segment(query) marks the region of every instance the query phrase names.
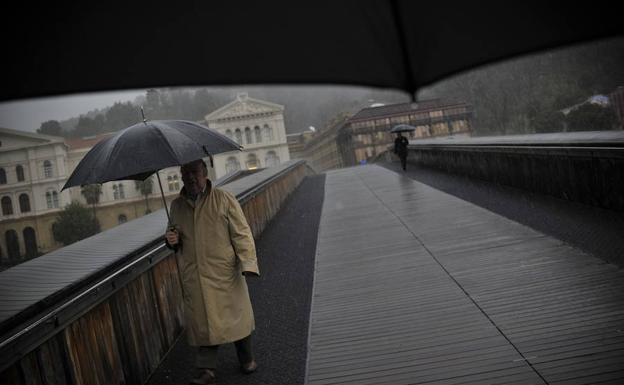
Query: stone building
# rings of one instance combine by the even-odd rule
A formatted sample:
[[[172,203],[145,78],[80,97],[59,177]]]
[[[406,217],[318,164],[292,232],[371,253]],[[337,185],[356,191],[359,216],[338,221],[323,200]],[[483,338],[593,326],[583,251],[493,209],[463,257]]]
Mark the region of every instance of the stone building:
[[[52,228],[59,212],[72,201],[78,201],[87,206],[87,203],[78,186],[61,192],[63,186],[79,162],[96,143],[114,134],[112,133],[77,139],[68,139],[3,128],[0,128],[0,264],[12,263],[46,253],[63,246],[54,240]],[[154,211],[163,207],[162,200],[156,177],[152,176],[153,182],[153,192],[146,197],[137,189],[134,181],[109,182],[102,185],[102,192],[99,202],[96,206],[96,215],[102,231],[143,215],[148,211]],[[178,166],[160,171],[163,188],[167,201],[172,200],[178,194],[182,184]]]
[[[395,135],[388,133],[392,127],[399,124],[408,124],[416,127],[416,131],[408,134],[408,139],[413,139],[456,135],[469,136],[472,130],[472,106],[462,102],[449,102],[437,99],[413,103],[405,103],[364,108],[353,116],[340,128],[337,139],[338,147],[341,152],[344,166],[349,166],[367,162],[388,149],[394,142]]]
[[[245,150],[225,153],[214,156],[214,169],[217,178],[239,170],[250,170],[275,166],[290,159],[283,114],[285,110],[283,106],[266,101],[251,98],[245,93],[239,93],[235,100],[205,116],[205,124],[209,127],[215,129],[231,138],[243,146]]]

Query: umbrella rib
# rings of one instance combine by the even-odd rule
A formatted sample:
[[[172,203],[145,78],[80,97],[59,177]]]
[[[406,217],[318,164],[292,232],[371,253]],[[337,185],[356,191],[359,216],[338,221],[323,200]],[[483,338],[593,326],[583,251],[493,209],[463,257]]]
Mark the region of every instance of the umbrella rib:
[[[170,153],[177,162],[179,163],[180,161],[178,158],[177,154],[165,136],[160,130],[157,125],[153,125],[156,129],[157,135],[158,135],[162,138],[168,149]]]

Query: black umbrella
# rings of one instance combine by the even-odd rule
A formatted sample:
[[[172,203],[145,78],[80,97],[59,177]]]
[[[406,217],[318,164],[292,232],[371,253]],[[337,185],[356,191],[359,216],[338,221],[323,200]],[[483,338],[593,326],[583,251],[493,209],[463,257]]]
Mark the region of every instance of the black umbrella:
[[[14,2],[0,25],[1,35],[12,37],[3,41],[4,64],[0,100],[78,92],[174,86],[241,84],[351,84],[398,88],[411,93],[448,75],[490,62],[563,45],[622,34],[624,27],[618,2],[498,1],[321,0],[305,1],[268,0],[253,2],[203,1],[187,2],[124,1],[117,5],[98,2],[43,2],[34,8],[27,2]]]
[[[118,180],[144,180],[156,172],[168,219],[169,215],[160,178],[157,171],[168,167],[177,166],[202,158],[209,157],[212,164],[212,155],[220,153],[241,150],[241,146],[231,139],[215,130],[194,122],[179,120],[168,120],[164,121],[145,121],[122,130],[115,135],[98,143],[87,153],[74,170],[62,190],[74,186],[101,183]]]
[[[390,130],[391,133],[406,132],[415,131],[416,129],[415,127],[410,125],[404,124],[400,124],[395,126]]]

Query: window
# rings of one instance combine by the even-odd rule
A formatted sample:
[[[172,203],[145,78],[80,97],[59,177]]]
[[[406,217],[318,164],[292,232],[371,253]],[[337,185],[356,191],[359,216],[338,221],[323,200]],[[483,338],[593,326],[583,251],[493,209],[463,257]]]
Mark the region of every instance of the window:
[[[235,139],[238,144],[242,144],[243,143],[242,138],[242,134],[241,130],[237,128],[235,131]]]
[[[267,142],[269,142],[273,140],[273,132],[272,128],[265,124],[263,128],[264,140]]]
[[[50,191],[46,192],[46,200],[47,208],[49,209],[53,208],[52,193],[53,192]]]
[[[121,182],[118,186],[119,190],[119,195],[120,199],[124,199],[125,198],[124,187],[124,186]]]
[[[251,170],[259,167],[258,161],[256,155],[252,153],[248,155],[246,165],[247,169]]]
[[[6,196],[1,199],[2,213],[4,215],[11,215],[13,214],[12,201],[10,197]]]
[[[231,130],[229,129],[227,129],[225,133],[228,138],[233,139],[233,134]]]
[[[256,143],[261,143],[262,141],[262,136],[260,127],[256,126],[254,127],[255,139]]]
[[[278,155],[273,151],[269,151],[266,156],[265,159],[265,163],[267,167],[271,167],[279,165],[280,161]]]
[[[31,212],[29,198],[27,194],[24,193],[19,196],[20,211],[23,213],[27,212]]]
[[[113,196],[114,200],[118,200],[119,198],[119,194],[118,187],[117,185],[113,185]]]
[[[172,174],[167,177],[169,191],[172,192],[176,192],[180,190],[179,183],[178,175],[176,174]]]
[[[59,208],[59,200],[58,193],[55,191],[53,191],[52,194],[53,207],[55,208]]]
[[[237,157],[232,156],[227,159],[226,164],[226,173],[230,174],[228,173],[234,172],[240,170],[240,163]]]
[[[247,127],[245,129],[245,139],[247,144],[251,144],[253,143],[251,130],[249,129],[251,128]]]
[[[123,214],[120,214],[118,217],[118,224],[121,224],[127,222],[127,216]]]
[[[0,168],[0,184],[5,184],[7,183],[6,172],[4,169],[5,168]]]
[[[17,165],[19,166],[16,166],[16,173],[18,182],[24,181],[25,180],[24,175],[24,171],[22,166],[21,165]]]
[[[52,169],[52,163],[48,160],[47,160],[43,162],[44,176],[46,178],[50,178],[53,176]]]

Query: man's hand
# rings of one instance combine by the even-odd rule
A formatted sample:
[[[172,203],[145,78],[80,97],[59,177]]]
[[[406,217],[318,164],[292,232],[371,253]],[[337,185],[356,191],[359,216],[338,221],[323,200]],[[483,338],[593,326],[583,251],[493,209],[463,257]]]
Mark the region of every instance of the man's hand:
[[[179,242],[179,235],[176,229],[173,230],[168,230],[166,233],[166,239],[169,245],[173,246],[178,244]]]

